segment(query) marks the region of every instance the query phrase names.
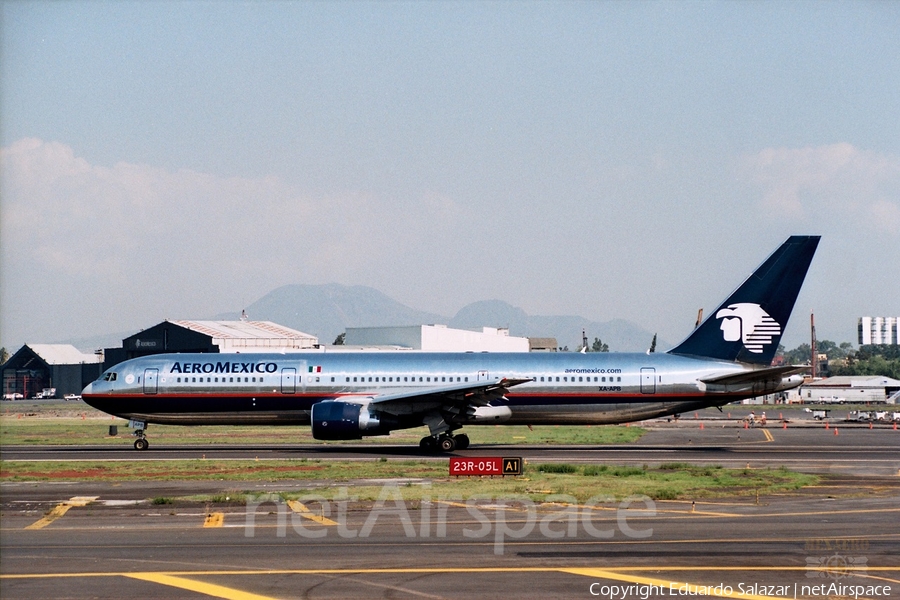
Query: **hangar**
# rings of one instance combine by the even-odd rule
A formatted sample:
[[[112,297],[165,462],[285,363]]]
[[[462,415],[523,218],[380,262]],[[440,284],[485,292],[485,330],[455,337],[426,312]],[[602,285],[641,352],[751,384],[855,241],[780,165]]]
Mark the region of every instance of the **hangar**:
[[[129,359],[160,353],[222,353],[292,351],[312,349],[318,346],[318,339],[314,336],[268,321],[256,321],[166,320],[161,323],[128,337],[123,340],[122,348],[107,348],[104,352],[104,370]]]
[[[822,402],[823,400],[833,402],[837,399],[842,399],[847,403],[885,403],[900,390],[900,381],[888,377],[876,375],[870,376],[859,376],[837,376],[804,384],[801,389],[801,397],[804,402]]]
[[[385,327],[347,327],[344,345],[355,347],[389,347],[393,349],[407,349],[431,352],[529,352],[529,338],[510,336],[507,328],[484,327],[479,330],[467,330],[450,328],[441,324]]]
[[[4,398],[18,398],[17,394],[24,398],[32,398],[48,390],[46,397],[62,397],[68,394],[80,395],[83,388],[101,375],[101,356],[97,354],[84,354],[73,346],[64,344],[26,344],[15,353],[2,367],[3,390]]]

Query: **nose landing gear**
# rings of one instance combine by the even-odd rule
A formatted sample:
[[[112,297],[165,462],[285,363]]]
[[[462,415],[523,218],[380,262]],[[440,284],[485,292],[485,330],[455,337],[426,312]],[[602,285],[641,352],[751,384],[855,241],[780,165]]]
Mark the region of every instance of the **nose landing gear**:
[[[145,436],[145,433],[147,425],[144,423],[135,423],[135,430],[132,434],[137,438],[134,442],[134,448],[139,451],[143,451],[149,449],[149,443]]]

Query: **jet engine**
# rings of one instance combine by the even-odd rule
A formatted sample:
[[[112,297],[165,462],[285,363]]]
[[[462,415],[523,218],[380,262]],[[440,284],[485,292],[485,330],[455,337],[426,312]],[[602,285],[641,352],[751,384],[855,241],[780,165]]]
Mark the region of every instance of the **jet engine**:
[[[384,432],[380,431],[382,424],[378,415],[369,411],[366,405],[332,401],[315,403],[312,407],[311,418],[312,433],[314,438],[320,440],[346,440],[361,439],[364,435],[376,435]]]

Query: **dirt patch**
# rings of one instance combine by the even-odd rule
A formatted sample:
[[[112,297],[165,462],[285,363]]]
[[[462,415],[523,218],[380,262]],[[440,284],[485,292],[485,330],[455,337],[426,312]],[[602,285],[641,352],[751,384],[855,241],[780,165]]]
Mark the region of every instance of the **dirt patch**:
[[[112,468],[99,467],[88,469],[71,469],[47,471],[18,471],[14,473],[8,470],[0,470],[0,479],[23,478],[49,479],[53,480],[58,479],[66,480],[79,479],[111,479],[127,477],[138,477],[142,479],[175,479],[180,474],[189,479],[195,479],[199,477],[238,474],[247,474],[247,468],[213,468],[201,471],[188,470],[180,473],[167,470],[132,472],[134,471],[123,471]],[[322,470],[323,466],[299,466],[284,466],[262,467],[258,470],[269,472],[302,472]]]

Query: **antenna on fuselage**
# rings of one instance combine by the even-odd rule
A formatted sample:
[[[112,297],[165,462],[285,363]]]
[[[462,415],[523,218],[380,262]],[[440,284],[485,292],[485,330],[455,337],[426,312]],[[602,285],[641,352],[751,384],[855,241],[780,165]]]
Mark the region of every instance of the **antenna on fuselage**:
[[[703,308],[700,308],[698,312],[697,318],[695,324],[695,330],[701,324],[703,315]]]

